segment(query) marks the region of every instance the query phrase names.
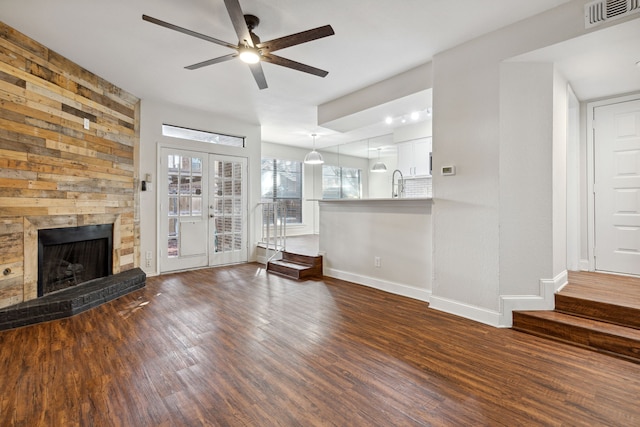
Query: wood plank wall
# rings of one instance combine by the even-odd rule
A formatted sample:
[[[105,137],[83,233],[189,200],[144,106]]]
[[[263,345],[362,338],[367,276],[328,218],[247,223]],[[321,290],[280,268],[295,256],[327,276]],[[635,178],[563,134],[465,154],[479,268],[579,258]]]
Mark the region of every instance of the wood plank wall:
[[[114,223],[114,273],[139,266],[139,229],[137,188],[139,136],[139,99],[77,65],[0,21],[0,308],[37,297],[37,239],[37,230],[43,228],[75,227],[80,225]],[[84,118],[90,121],[89,131],[84,128]]]

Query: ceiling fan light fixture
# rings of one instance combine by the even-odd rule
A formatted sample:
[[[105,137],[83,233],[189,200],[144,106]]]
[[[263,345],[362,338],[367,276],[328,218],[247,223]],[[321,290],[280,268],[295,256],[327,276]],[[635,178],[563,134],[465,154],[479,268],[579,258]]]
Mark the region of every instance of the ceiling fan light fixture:
[[[248,64],[254,64],[260,62],[260,54],[259,50],[254,48],[248,47],[244,47],[239,49],[239,56],[242,61]]]

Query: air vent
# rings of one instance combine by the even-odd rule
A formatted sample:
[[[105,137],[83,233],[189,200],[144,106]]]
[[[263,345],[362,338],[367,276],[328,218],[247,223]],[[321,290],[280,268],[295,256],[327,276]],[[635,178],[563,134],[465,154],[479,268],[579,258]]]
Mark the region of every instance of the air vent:
[[[617,19],[636,13],[640,13],[640,0],[598,0],[585,5],[585,28],[593,27],[615,19]]]

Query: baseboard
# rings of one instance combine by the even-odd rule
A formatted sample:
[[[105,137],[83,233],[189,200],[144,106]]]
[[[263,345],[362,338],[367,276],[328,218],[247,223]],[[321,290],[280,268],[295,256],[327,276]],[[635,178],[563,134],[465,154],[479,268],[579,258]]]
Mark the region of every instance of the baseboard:
[[[555,294],[568,283],[568,272],[565,270],[552,279],[540,279],[539,284],[540,288],[539,295],[504,295],[500,297],[501,306],[499,324],[500,327],[511,327],[513,320],[513,311],[518,311],[553,310],[555,305]]]
[[[508,328],[512,326],[512,314],[514,310],[553,310],[555,302],[555,293],[559,290],[567,283],[568,277],[567,271],[564,271],[552,279],[542,279],[538,282],[540,287],[539,295],[506,295],[500,296],[500,311],[494,311],[483,308],[436,296],[431,295],[430,308],[431,308],[466,318],[495,327]]]
[[[466,304],[456,301],[432,295],[429,307],[441,311],[492,326],[497,327],[501,326],[499,322],[501,313],[483,308]]]
[[[580,271],[591,271],[590,268],[590,264],[589,260],[584,259],[580,259],[582,260],[579,260],[578,267]]]
[[[420,289],[407,285],[387,281],[365,276],[329,268],[328,269],[325,265],[323,273],[326,276],[370,287],[394,294],[399,295],[426,302],[430,302],[431,296],[431,291],[424,289]]]

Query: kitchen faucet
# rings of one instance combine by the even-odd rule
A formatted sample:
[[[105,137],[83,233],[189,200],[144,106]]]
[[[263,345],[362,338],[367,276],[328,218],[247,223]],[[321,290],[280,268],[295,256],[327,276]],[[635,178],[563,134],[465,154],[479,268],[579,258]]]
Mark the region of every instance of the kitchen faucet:
[[[403,196],[404,192],[404,182],[402,173],[400,170],[396,169],[393,173],[392,178],[392,198],[400,198]],[[396,172],[400,174],[400,178],[396,185]],[[397,187],[397,192],[396,190]]]

